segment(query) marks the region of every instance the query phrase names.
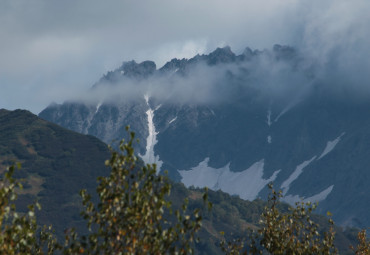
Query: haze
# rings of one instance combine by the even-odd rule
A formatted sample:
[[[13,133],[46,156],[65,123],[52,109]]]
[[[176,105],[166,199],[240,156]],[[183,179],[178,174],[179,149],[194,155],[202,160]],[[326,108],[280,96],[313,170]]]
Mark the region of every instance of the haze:
[[[0,2],[0,108],[14,109],[21,108],[37,113],[47,106],[51,101],[61,102],[73,96],[82,95],[105,73],[118,67],[122,62],[134,59],[138,62],[149,59],[155,61],[158,68],[172,58],[190,58],[196,54],[208,53],[217,47],[229,45],[236,54],[240,54],[246,46],[256,49],[272,48],[274,44],[290,45],[300,49],[308,61],[316,63],[320,68],[324,81],[354,85],[355,89],[369,91],[370,62],[370,15],[370,2],[358,0],[351,1],[339,0],[334,1],[324,0],[319,1],[279,0],[246,1],[238,0],[222,1],[218,0],[188,1],[167,0],[159,1],[123,1],[115,0],[109,1],[83,0],[49,1],[45,0],[21,1],[6,0]]]

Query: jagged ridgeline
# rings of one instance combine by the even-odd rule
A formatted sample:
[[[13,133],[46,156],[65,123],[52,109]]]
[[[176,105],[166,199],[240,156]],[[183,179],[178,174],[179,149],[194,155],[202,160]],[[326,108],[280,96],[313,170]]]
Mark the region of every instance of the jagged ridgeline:
[[[335,221],[342,225],[370,227],[370,194],[369,190],[370,178],[370,135],[369,100],[356,94],[345,86],[340,86],[314,62],[306,59],[302,53],[292,47],[275,45],[272,50],[252,50],[248,48],[240,55],[234,54],[229,47],[219,48],[207,55],[198,55],[190,59],[173,59],[158,70],[154,62],[124,62],[121,67],[103,76],[83,97],[60,104],[52,104],[40,113],[40,117],[80,133],[93,135],[108,143],[125,136],[124,127],[129,124],[140,140],[137,150],[146,162],[159,164],[161,170],[168,170],[172,179],[183,182],[187,186],[208,187],[214,190],[221,190],[248,200],[266,196],[268,183],[273,181],[276,187],[282,189],[285,201],[292,204],[300,200],[319,202],[319,212],[332,211]]]

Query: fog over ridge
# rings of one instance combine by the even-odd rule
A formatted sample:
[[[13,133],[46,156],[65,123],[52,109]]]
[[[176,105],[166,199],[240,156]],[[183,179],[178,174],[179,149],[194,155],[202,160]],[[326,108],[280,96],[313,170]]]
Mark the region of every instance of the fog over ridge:
[[[190,58],[197,54],[208,54],[218,47],[228,45],[240,55],[247,45],[254,49],[271,48],[275,43],[293,46],[303,54],[307,65],[316,67],[315,72],[316,80],[322,84],[334,83],[346,90],[353,85],[360,95],[369,95],[370,39],[370,2],[363,0],[319,0],[308,1],[292,0],[284,1],[264,0],[259,2],[235,0],[225,2],[220,0],[190,1],[175,1],[165,0],[160,2],[142,1],[138,2],[113,0],[108,3],[92,0],[54,2],[39,0],[30,2],[25,0],[15,1],[7,1],[0,2],[0,34],[2,41],[0,48],[1,59],[0,64],[1,107],[13,109],[20,107],[30,109],[35,112],[39,111],[52,101],[61,102],[84,92],[104,73],[115,68],[123,60],[135,59],[138,63],[152,58],[160,67],[173,57],[182,58]]]
[[[207,55],[197,55],[190,59],[173,59],[158,69],[153,61],[146,61],[139,63],[134,61],[124,62],[122,66],[113,71],[109,72],[83,96],[79,96],[71,101],[85,101],[92,104],[96,104],[103,101],[110,102],[133,100],[140,98],[147,94],[160,101],[166,101],[178,104],[215,104],[230,101],[249,93],[256,97],[288,103],[293,100],[299,100],[303,98],[313,89],[322,87],[326,90],[332,91],[333,95],[338,94],[349,93],[355,96],[370,97],[370,91],[367,81],[368,72],[345,76],[348,72],[347,65],[339,65],[336,61],[348,56],[339,54],[333,55],[333,59],[323,62],[306,55],[304,51],[288,46],[275,45],[273,49],[260,51],[247,48],[239,55],[234,54],[229,47],[219,48]],[[356,65],[356,61],[351,64]]]

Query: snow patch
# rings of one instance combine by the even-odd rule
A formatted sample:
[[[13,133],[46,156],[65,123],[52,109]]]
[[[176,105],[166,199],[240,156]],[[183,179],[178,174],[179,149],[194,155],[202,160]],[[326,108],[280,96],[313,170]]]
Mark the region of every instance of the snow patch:
[[[329,194],[330,194],[333,189],[334,185],[331,185],[331,186],[321,192],[317,194],[312,196],[305,199],[303,200],[306,202],[311,202],[315,203],[326,199]]]
[[[302,173],[304,168],[308,166],[314,159],[315,161],[316,155],[309,160],[305,161],[296,167],[295,171],[289,176],[287,180],[286,180],[281,184],[281,188],[283,191],[283,195],[285,195],[288,191],[290,187],[290,184],[298,178],[301,173]]]
[[[175,117],[169,121],[169,125],[170,124],[176,120],[177,118],[177,116]]]
[[[124,75],[125,73],[126,72],[122,70],[120,71],[121,75]]]
[[[96,107],[95,115],[97,113],[102,104],[102,102],[99,102]]]
[[[333,189],[334,185],[332,185],[327,188],[319,193],[307,198],[301,197],[297,195],[290,195],[284,196],[281,200],[291,205],[296,205],[294,204],[298,202],[302,202],[306,203],[309,202],[313,203],[317,203],[326,199]]]
[[[163,104],[159,104],[154,110],[155,111],[157,111],[162,105]],[[149,105],[147,101],[148,107]]]
[[[144,161],[144,162],[148,164],[153,164],[154,162],[157,166],[157,172],[159,172],[163,163],[163,162],[159,160],[159,156],[155,155],[154,148],[154,147],[157,142],[157,137],[156,137],[158,133],[156,132],[155,127],[153,120],[154,116],[154,112],[151,108],[149,104],[149,97],[150,96],[146,95],[144,97],[147,104],[149,108],[146,112],[148,121],[148,128],[149,134],[146,141],[147,142],[146,147],[146,151],[144,155],[139,155]]]
[[[219,190],[219,189],[232,195],[239,195],[240,198],[247,200],[253,200],[257,198],[259,192],[269,183],[275,180],[280,170],[275,171],[271,177],[267,179],[263,179],[264,160],[263,159],[255,163],[246,170],[239,172],[234,172],[230,171],[230,165],[228,164],[221,168],[215,169],[208,166],[209,158],[207,158],[198,164],[198,166],[194,167],[190,170],[178,170],[186,187],[194,186],[195,187],[208,187],[213,190]]]
[[[267,113],[267,125],[270,127],[272,123],[271,120],[271,109],[269,109]]]
[[[277,122],[280,118],[282,116],[287,112],[293,108],[295,106],[302,101],[301,99],[297,99],[293,101],[292,101],[285,107],[279,115],[275,118],[274,122]]]
[[[318,159],[320,159],[324,157],[326,155],[333,150],[340,140],[341,138],[345,133],[344,131],[341,135],[332,141],[328,141],[326,146],[324,150]]]
[[[267,138],[267,141],[270,145],[272,142],[272,138],[270,134]]]

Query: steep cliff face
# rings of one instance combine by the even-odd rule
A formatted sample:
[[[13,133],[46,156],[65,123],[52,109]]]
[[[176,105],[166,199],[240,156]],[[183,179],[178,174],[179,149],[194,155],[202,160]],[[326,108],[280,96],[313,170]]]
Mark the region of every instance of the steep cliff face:
[[[148,135],[146,112],[148,107],[144,99],[135,102],[127,103],[123,102],[111,103],[99,102],[95,104],[87,104],[76,102],[68,102],[61,105],[54,104],[45,109],[39,116],[44,119],[51,121],[71,130],[84,134],[89,134],[97,137],[108,144],[115,144],[115,142],[119,141],[127,135],[125,127],[130,124],[131,129],[136,131],[138,137],[143,138],[147,137]],[[145,138],[140,144],[139,151],[145,154]]]
[[[235,55],[229,47],[218,49],[208,55],[198,55],[191,59],[172,60],[159,69],[150,61],[139,64],[132,62],[125,63],[119,68],[103,77],[90,92],[99,91],[114,91],[114,93],[104,93],[105,99],[92,101],[69,102],[59,105],[51,105],[40,113],[40,117],[81,133],[94,135],[106,142],[122,138],[125,126],[130,125],[140,140],[138,151],[146,161],[159,163],[162,170],[167,169],[172,178],[189,186],[207,186],[215,190],[219,189],[249,200],[265,196],[267,183],[273,181],[276,187],[281,188],[285,196],[284,200],[292,204],[302,199],[320,203],[319,209],[323,214],[329,209],[340,224],[347,225],[369,226],[370,174],[368,170],[370,146],[370,125],[368,100],[337,90],[334,84],[328,84],[317,77],[317,67],[305,61],[297,50],[290,47],[277,45],[271,50],[253,51],[248,48],[240,55]]]

